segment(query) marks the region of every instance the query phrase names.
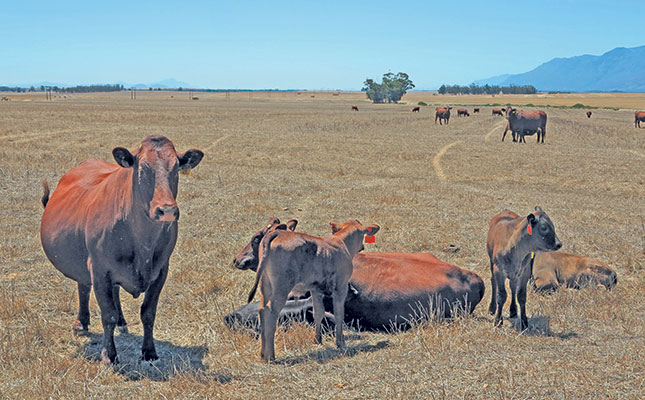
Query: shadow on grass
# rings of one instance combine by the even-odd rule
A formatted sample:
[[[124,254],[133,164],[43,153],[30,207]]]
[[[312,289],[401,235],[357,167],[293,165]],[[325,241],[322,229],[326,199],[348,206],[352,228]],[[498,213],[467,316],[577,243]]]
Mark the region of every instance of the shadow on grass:
[[[226,383],[231,381],[231,374],[220,374],[207,371],[208,367],[203,364],[203,357],[209,352],[205,346],[176,346],[167,341],[155,340],[155,346],[159,359],[153,363],[140,360],[143,337],[129,334],[120,334],[114,336],[119,362],[113,369],[130,380],[137,380],[146,378],[155,381],[165,381],[174,376],[181,375],[192,375],[196,380]],[[100,362],[100,355],[103,344],[103,335],[96,333],[88,333],[89,341],[85,342],[79,350],[79,355],[91,361]]]
[[[528,319],[529,328],[522,332],[523,335],[533,336],[552,337],[558,338],[564,340],[575,338],[579,336],[576,332],[555,332],[550,329],[550,318],[547,316],[537,316]],[[520,330],[520,318],[519,317],[508,321],[512,323],[514,329],[518,331]]]
[[[351,357],[360,353],[370,353],[390,346],[388,341],[381,341],[375,344],[370,344],[362,343],[348,347],[345,351],[330,347],[322,350],[315,351],[303,356],[287,357],[276,361],[275,363],[281,365],[294,365],[305,362],[314,361],[320,364],[323,364],[329,361],[343,357]]]

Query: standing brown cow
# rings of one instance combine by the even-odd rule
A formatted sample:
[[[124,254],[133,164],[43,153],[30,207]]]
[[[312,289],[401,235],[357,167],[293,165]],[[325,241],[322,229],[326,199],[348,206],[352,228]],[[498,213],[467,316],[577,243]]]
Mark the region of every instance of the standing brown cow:
[[[356,105],[352,105],[351,107],[352,111],[359,111],[358,107]]]
[[[465,109],[461,108],[463,109],[458,109],[457,112],[458,117],[464,116],[468,116],[470,115],[467,109]]]
[[[645,111],[636,111],[635,114],[635,127],[641,128],[640,127],[640,122],[645,122]]]
[[[524,137],[527,135],[532,135],[537,133],[537,142],[540,143],[540,137],[543,144],[546,133],[547,114],[543,111],[538,110],[530,112],[526,112],[509,107],[507,110],[507,116],[508,122],[502,137],[503,142],[508,129],[512,134],[514,143],[516,140],[516,134],[518,143],[526,143]]]
[[[520,330],[528,329],[528,320],[526,316],[526,286],[531,274],[528,259],[532,252],[557,250],[563,247],[555,232],[554,225],[544,211],[539,207],[535,207],[535,211],[524,218],[509,210],[505,210],[493,217],[490,222],[487,238],[487,249],[490,261],[492,294],[489,310],[490,314],[495,316],[495,326],[502,326],[502,309],[507,297],[505,286],[506,279],[510,280],[511,300],[509,317],[514,319],[517,315],[516,296],[520,306]]]
[[[492,111],[492,115],[495,116],[495,115],[504,116],[504,115],[501,109],[499,109],[493,108]]]
[[[592,115],[592,111],[587,111],[586,114],[588,118],[591,118]]]
[[[42,203],[45,208],[41,223],[41,242],[47,257],[58,270],[78,283],[79,299],[78,319],[73,328],[76,333],[86,333],[90,322],[89,305],[90,287],[92,287],[100,308],[104,335],[101,357],[103,363],[118,363],[113,337],[115,326],[125,330],[126,322],[122,313],[119,296],[119,285],[135,298],[145,291],[145,298],[141,307],[141,319],[144,330],[141,359],[152,361],[158,359],[153,340],[153,332],[157,303],[168,273],[169,259],[176,242],[179,211],[176,201],[179,171],[186,171],[198,165],[204,154],[198,150],[190,150],[182,154],[176,152],[173,143],[164,136],[152,136],[143,140],[140,147],[132,153],[125,148],[117,147],[112,152],[118,165],[94,159],[85,161],[65,174],[50,197],[46,182]]]
[[[420,110],[420,106],[415,106],[412,110],[412,112],[419,112]]]
[[[289,293],[294,289],[299,292],[310,291],[314,303],[315,338],[316,343],[322,343],[322,329],[321,324],[324,314],[323,293],[332,293],[334,316],[344,316],[344,304],[353,267],[352,262],[353,256],[363,249],[363,239],[366,234],[372,237],[380,228],[376,225],[363,226],[359,221],[354,220],[341,224],[331,223],[333,234],[327,237],[316,237],[286,230],[275,230],[265,235],[261,240],[259,252],[259,264],[254,285],[249,295],[248,302],[252,301],[259,283],[262,297],[259,311],[260,317],[262,347],[261,356],[264,361],[271,361],[275,359],[274,344],[275,330],[279,315],[287,300]],[[342,324],[336,325],[336,344],[341,349],[345,347]]]
[[[444,107],[438,106],[440,107],[436,107],[435,123],[435,125],[438,119],[440,123],[441,126],[442,124],[442,119],[447,124],[449,123],[450,115],[450,110],[453,108],[449,106],[448,107]]]

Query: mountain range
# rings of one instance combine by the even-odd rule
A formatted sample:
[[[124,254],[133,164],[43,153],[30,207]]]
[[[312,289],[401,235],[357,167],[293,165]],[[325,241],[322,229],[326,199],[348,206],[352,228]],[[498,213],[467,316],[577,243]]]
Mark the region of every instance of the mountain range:
[[[503,86],[512,84],[519,85],[532,85],[540,91],[605,92],[617,91],[622,92],[645,92],[645,45],[640,47],[628,48],[618,47],[599,56],[589,55],[584,55],[567,58],[555,58],[527,72],[519,74],[508,74],[475,81],[476,85],[493,84]]]
[[[197,87],[188,83],[171,78],[151,83],[140,83],[134,84],[121,81],[110,83],[111,84],[121,84],[127,89],[133,88],[138,89],[159,88],[163,89],[168,88],[195,88]],[[67,87],[77,86],[77,84],[62,83],[58,83],[46,81],[35,83],[9,84],[2,84],[0,86],[17,87],[27,88],[32,87],[38,88],[42,86],[66,88]]]

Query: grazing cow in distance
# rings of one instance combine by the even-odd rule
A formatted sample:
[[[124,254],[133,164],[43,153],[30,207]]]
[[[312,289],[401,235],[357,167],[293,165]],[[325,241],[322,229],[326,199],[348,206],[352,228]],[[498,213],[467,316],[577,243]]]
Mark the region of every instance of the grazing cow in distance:
[[[351,107],[352,111],[359,111],[358,107],[356,105],[352,105]]]
[[[144,333],[142,348],[142,360],[153,361],[158,359],[153,340],[153,331],[157,304],[168,273],[169,259],[177,239],[179,211],[176,201],[178,186],[178,172],[187,171],[198,165],[204,154],[199,150],[189,150],[185,153],[177,153],[172,142],[164,136],[150,136],[142,141],[141,146],[133,153],[120,146],[111,151],[118,165],[94,159],[86,160],[65,174],[50,197],[48,186],[45,181],[42,203],[45,208],[41,222],[40,236],[45,253],[54,266],[65,275],[78,283],[79,301],[78,318],[72,330],[78,334],[87,333],[90,320],[89,307],[90,288],[93,288],[100,309],[104,335],[101,356],[103,363],[118,363],[113,337],[115,327],[126,332],[126,322],[123,317],[119,296],[119,286],[136,298],[145,291],[145,298],[141,307],[141,317]]]
[[[442,261],[430,253],[383,253],[361,252],[353,258],[353,271],[345,304],[344,322],[364,329],[377,331],[409,328],[413,321],[433,316],[450,318],[454,311],[471,313],[483,297],[485,287],[481,278],[475,273]],[[259,244],[265,234],[276,229],[291,230],[296,227],[297,221],[293,220],[281,225],[279,219],[272,217],[234,259],[234,268],[257,271]],[[240,308],[224,317],[226,322],[231,327],[237,323],[250,327],[256,325],[259,306],[257,302]],[[287,306],[279,318],[286,320],[290,315],[294,315],[299,319],[312,314],[308,311],[314,306],[310,299],[287,300]],[[328,295],[324,297],[325,312],[332,312],[331,299]]]
[[[420,110],[420,106],[415,106],[412,110],[412,112],[419,112]]]
[[[502,326],[502,309],[507,297],[505,286],[506,279],[510,279],[511,301],[509,317],[514,319],[517,315],[517,308],[515,300],[516,296],[520,307],[520,330],[522,331],[528,328],[528,320],[526,316],[526,286],[531,274],[528,260],[532,252],[557,250],[563,247],[555,232],[554,225],[544,211],[539,207],[535,207],[535,211],[527,216],[522,217],[512,211],[504,210],[491,219],[487,239],[487,249],[490,261],[492,294],[489,310],[490,314],[495,316],[495,326]]]
[[[635,114],[635,127],[636,127],[640,128],[640,124],[641,122],[645,122],[645,111],[636,111]]]
[[[587,111],[586,114],[588,118],[591,118],[592,115],[592,111]]]
[[[458,109],[457,112],[458,117],[464,116],[468,116],[470,115],[467,110],[468,109]]]
[[[533,276],[535,289],[539,292],[549,293],[555,291],[562,286],[578,289],[582,287],[602,285],[608,290],[612,289],[617,283],[617,274],[607,264],[588,257],[557,251],[553,252],[539,252],[530,260]]]
[[[526,112],[512,108],[507,108],[507,116],[508,122],[502,137],[503,142],[507,132],[509,129],[512,134],[514,143],[516,141],[515,137],[518,137],[517,141],[520,143],[526,143],[524,136],[537,133],[537,142],[540,143],[540,137],[543,144],[546,133],[547,114],[543,111],[539,111]]]
[[[324,315],[323,294],[332,294],[334,315],[344,315],[344,305],[347,294],[348,284],[353,268],[352,259],[354,255],[363,249],[363,239],[366,235],[373,236],[380,228],[376,225],[363,226],[359,221],[355,220],[341,224],[331,223],[333,234],[327,237],[316,237],[286,230],[274,230],[265,235],[259,244],[259,262],[254,285],[249,295],[248,302],[252,301],[259,284],[262,297],[259,311],[262,347],[261,356],[264,361],[271,361],[275,360],[274,341],[275,331],[280,312],[284,306],[292,289],[301,292],[310,291],[313,301],[316,343],[322,343],[322,330],[321,323]],[[336,343],[339,348],[345,348],[342,324],[336,324]]]
[[[441,126],[442,124],[442,119],[447,124],[449,123],[450,115],[450,110],[453,108],[449,106],[447,107],[443,107],[439,106],[441,107],[436,107],[435,123],[435,125],[438,119],[440,123]]]
[[[476,113],[478,113],[480,112],[480,108],[474,108],[473,111],[474,115]]]
[[[501,109],[492,108],[494,109],[492,109],[492,113],[493,117],[495,115],[504,116],[504,115]]]

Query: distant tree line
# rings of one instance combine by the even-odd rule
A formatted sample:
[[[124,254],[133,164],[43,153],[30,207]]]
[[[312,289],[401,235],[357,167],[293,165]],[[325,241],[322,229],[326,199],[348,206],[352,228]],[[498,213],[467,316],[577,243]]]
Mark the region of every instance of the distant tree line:
[[[61,88],[52,87],[51,89],[58,92],[73,93],[103,92],[111,92],[122,91],[124,90],[124,86],[120,84],[95,84],[93,85],[80,85],[71,87]]]
[[[16,87],[0,86],[0,92],[18,92],[18,93],[22,92],[26,92],[27,90],[26,88]]]
[[[408,74],[401,72],[397,73],[396,75],[390,72],[383,75],[382,81],[381,83],[377,83],[371,79],[365,79],[364,86],[361,90],[366,92],[367,97],[375,103],[397,103],[409,89],[416,87],[409,78]]]
[[[490,85],[486,84],[482,86],[472,84],[468,86],[452,85],[444,85],[439,88],[439,94],[496,94],[500,93],[507,94],[534,94],[538,92],[535,87],[531,85],[512,85],[506,86]]]

